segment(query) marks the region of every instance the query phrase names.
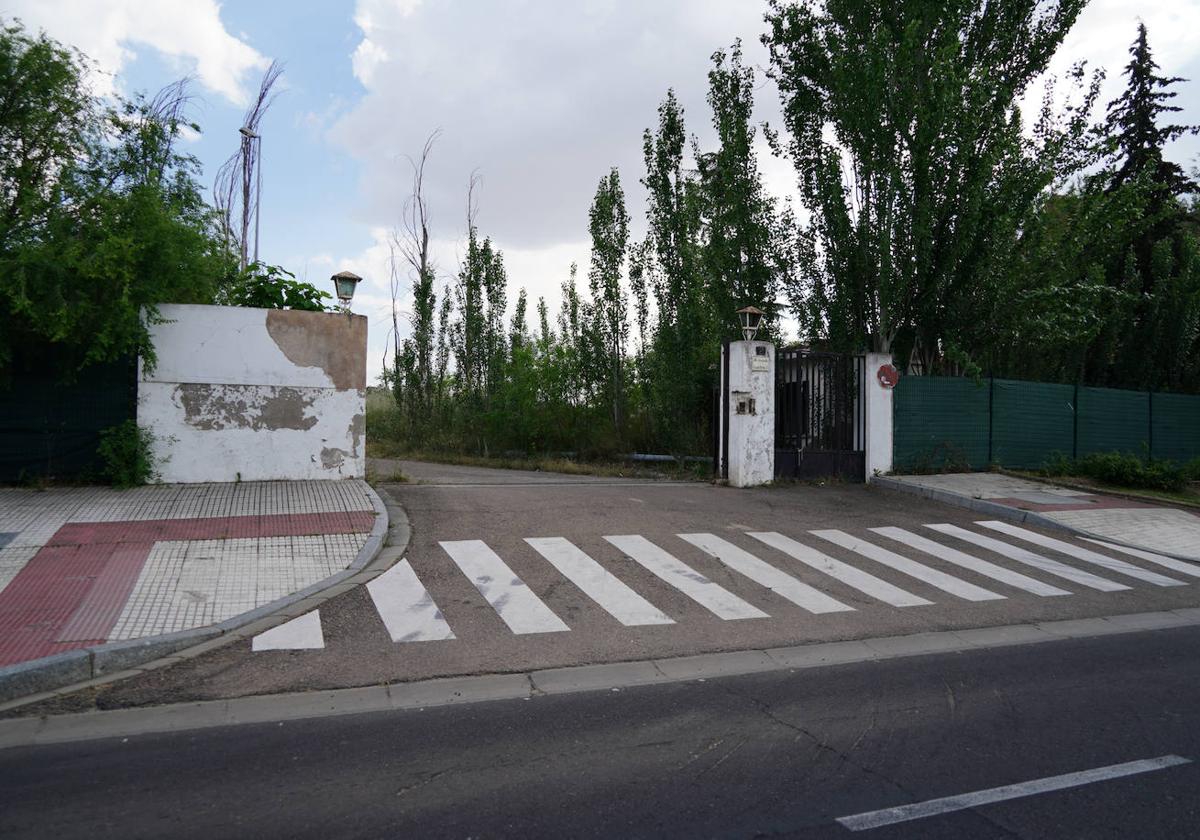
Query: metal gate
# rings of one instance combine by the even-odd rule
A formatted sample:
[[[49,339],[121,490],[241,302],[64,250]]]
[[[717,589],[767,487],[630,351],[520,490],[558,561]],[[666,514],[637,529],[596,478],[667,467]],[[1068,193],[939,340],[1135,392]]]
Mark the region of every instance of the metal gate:
[[[812,352],[800,349],[779,349],[776,353],[775,419],[776,423],[775,474],[777,478],[814,478],[835,476],[854,481],[865,481],[865,361],[863,356]]]

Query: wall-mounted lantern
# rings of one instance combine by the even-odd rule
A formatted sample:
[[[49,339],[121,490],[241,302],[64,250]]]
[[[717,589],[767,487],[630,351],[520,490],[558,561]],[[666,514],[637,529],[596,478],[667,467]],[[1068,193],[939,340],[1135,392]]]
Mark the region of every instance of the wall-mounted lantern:
[[[738,310],[737,313],[744,340],[749,341],[753,340],[766,314],[765,312],[753,306],[747,306]]]
[[[336,295],[344,310],[349,311],[349,306],[357,285],[362,278],[348,271],[342,271],[335,274],[331,278],[334,284]]]

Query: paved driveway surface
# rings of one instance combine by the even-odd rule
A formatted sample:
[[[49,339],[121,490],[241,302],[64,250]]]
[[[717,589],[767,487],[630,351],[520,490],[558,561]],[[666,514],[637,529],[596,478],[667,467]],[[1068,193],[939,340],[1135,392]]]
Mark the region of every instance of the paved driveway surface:
[[[374,581],[327,602],[320,610],[251,642],[236,643],[167,669],[152,672],[105,689],[101,706],[223,697],[683,655],[1200,606],[1200,568],[1175,561],[1174,569],[1058,534],[982,523],[977,514],[860,485],[792,486],[739,490],[705,484],[582,478],[462,468],[404,467],[421,482],[383,486],[408,512],[413,536],[403,560]]]

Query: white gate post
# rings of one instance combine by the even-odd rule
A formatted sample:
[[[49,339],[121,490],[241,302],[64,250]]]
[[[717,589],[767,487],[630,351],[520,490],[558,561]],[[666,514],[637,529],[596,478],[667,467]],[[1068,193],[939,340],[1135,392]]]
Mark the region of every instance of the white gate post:
[[[865,358],[865,400],[866,404],[865,425],[865,480],[869,483],[875,474],[886,474],[892,470],[893,462],[893,389],[899,378],[890,353],[866,353]]]
[[[723,420],[728,426],[726,475],[731,486],[748,487],[773,481],[775,458],[775,348],[772,343],[760,341],[733,341],[728,344],[728,377],[722,384],[726,391],[728,409]]]

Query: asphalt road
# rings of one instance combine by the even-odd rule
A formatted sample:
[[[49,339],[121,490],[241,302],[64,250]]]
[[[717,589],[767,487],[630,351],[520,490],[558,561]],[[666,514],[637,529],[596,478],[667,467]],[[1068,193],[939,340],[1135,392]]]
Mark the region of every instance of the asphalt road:
[[[428,596],[396,608],[403,621],[414,610],[436,611],[441,637],[395,642],[373,593],[361,586],[320,607],[321,648],[301,650],[253,650],[249,642],[233,643],[191,660],[104,687],[98,694],[54,702],[54,709],[122,706],[369,685],[441,677],[647,659],[1200,606],[1200,578],[1175,575],[1182,585],[1166,587],[1126,576],[981,527],[976,514],[915,497],[853,484],[799,485],[743,490],[705,484],[581,477],[404,462],[399,465],[414,481],[382,486],[407,512],[413,534],[404,558],[413,572],[397,586],[423,587]],[[629,588],[619,597],[656,623],[625,624],[539,553],[528,540],[558,539],[593,559],[603,574]],[[710,534],[762,561],[835,604],[835,611],[818,613],[724,563],[680,536]],[[895,527],[1059,589],[1054,597],[1027,592],[877,534],[878,527]],[[753,532],[776,532],[916,599],[900,606],[877,593],[867,593],[754,537]],[[1115,591],[1097,590],[1029,566],[997,552],[930,529],[928,524],[951,526],[1000,540],[1009,549],[1022,547],[1078,571],[1093,573],[1121,586]],[[814,533],[830,531],[885,549],[995,597],[978,601],[945,590]],[[499,587],[490,600],[449,553],[465,547],[506,564],[486,577]],[[718,614],[678,587],[698,575],[737,600],[735,618]],[[668,581],[630,556],[639,546],[657,546],[686,565],[683,573]],[[538,607],[545,622],[524,633],[505,618],[528,619],[528,608]],[[645,542],[622,548],[606,538],[630,535]],[[539,604],[509,601],[531,593]],[[1170,572],[1142,561],[1143,572]],[[1079,543],[1116,561],[1121,556]],[[513,578],[525,591],[500,586]]]
[[[838,817],[1163,756],[1200,759],[1200,629],[1180,629],[1001,649],[593,693],[237,727],[0,751],[0,835],[7,837],[850,837]],[[863,831],[862,837],[1017,838],[1195,837],[1200,823],[1200,764],[1187,764]]]

